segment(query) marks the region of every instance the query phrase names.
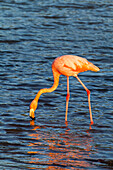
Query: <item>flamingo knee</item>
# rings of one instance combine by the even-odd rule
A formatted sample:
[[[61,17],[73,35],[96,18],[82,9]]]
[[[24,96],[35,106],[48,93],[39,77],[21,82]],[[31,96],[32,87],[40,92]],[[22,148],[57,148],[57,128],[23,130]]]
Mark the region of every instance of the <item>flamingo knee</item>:
[[[91,91],[87,89],[87,95],[89,96],[91,92],[89,92]]]
[[[66,99],[66,101],[69,101],[70,95],[71,94],[67,94]]]

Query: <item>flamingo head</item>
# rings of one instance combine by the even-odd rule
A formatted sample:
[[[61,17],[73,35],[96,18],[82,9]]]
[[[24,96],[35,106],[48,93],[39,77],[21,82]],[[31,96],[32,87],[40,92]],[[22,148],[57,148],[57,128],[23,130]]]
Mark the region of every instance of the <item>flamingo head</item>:
[[[37,107],[37,101],[35,100],[33,100],[30,105],[30,118],[34,120],[35,118],[35,113],[34,113]]]

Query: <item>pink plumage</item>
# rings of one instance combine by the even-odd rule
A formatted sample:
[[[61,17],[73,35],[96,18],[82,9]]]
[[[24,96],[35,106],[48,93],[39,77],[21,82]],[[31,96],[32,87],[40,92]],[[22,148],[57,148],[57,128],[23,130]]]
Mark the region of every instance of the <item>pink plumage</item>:
[[[52,68],[54,80],[54,83],[52,87],[51,88],[47,88],[39,90],[39,91],[33,101],[31,102],[30,107],[30,116],[33,120],[35,117],[34,112],[36,109],[38,105],[38,101],[41,94],[44,93],[50,92],[54,91],[57,87],[59,83],[59,78],[61,74],[66,76],[67,78],[67,89],[66,104],[66,108],[65,121],[67,121],[68,105],[70,95],[69,90],[69,76],[73,76],[77,78],[78,82],[79,81],[86,91],[88,96],[89,111],[90,115],[91,124],[93,124],[93,120],[92,116],[90,100],[90,92],[87,88],[78,77],[78,73],[83,72],[88,70],[95,71],[95,72],[100,70],[99,68],[90,62],[86,59],[78,56],[70,55],[66,55],[59,57],[54,60],[52,64]]]
[[[59,57],[54,60],[53,64],[54,66],[60,74],[62,74],[66,76],[76,76],[78,73],[83,72],[88,70],[95,71],[99,71],[99,68],[98,67],[94,65],[86,59],[78,56],[70,55],[66,55]]]

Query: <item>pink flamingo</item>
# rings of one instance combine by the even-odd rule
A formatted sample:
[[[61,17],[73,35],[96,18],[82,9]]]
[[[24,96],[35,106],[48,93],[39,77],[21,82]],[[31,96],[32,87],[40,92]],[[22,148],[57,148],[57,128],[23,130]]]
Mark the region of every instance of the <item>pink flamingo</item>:
[[[38,105],[38,101],[41,94],[44,93],[50,92],[54,91],[57,87],[59,83],[59,79],[60,75],[64,75],[67,76],[67,91],[66,102],[66,106],[65,121],[67,122],[68,104],[70,95],[69,90],[69,76],[73,76],[77,78],[78,82],[79,81],[86,91],[88,96],[88,100],[89,108],[90,118],[91,124],[93,124],[93,120],[92,116],[90,100],[90,90],[87,89],[87,88],[78,77],[78,73],[83,72],[89,70],[94,71],[96,72],[100,70],[99,68],[90,62],[86,59],[78,56],[70,55],[66,55],[59,57],[54,60],[52,64],[52,70],[54,79],[54,83],[52,87],[50,88],[48,88],[40,89],[33,101],[31,102],[30,107],[30,117],[33,119],[35,119],[35,115],[34,112],[36,109]]]

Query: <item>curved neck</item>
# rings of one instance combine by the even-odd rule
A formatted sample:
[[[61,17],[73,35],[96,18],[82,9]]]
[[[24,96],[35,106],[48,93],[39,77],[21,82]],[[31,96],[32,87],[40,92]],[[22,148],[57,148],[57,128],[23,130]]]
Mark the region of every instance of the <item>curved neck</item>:
[[[35,99],[38,103],[39,98],[42,93],[49,93],[54,91],[57,87],[59,83],[59,79],[60,73],[56,70],[54,66],[52,65],[53,76],[54,78],[54,83],[52,87],[50,88],[48,88],[40,89],[35,98]]]

